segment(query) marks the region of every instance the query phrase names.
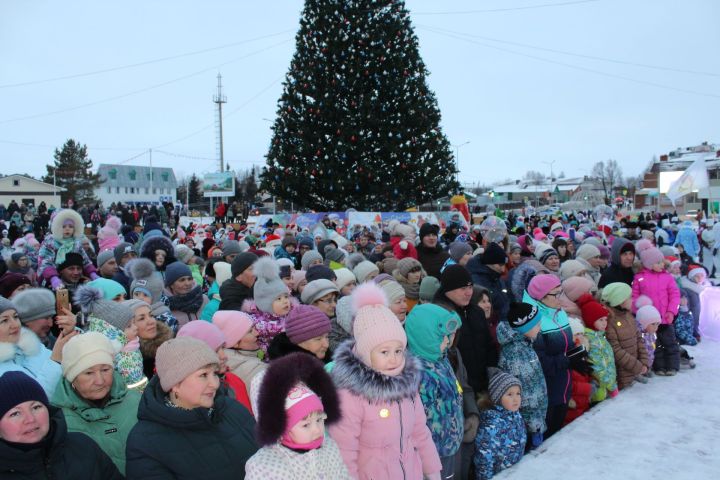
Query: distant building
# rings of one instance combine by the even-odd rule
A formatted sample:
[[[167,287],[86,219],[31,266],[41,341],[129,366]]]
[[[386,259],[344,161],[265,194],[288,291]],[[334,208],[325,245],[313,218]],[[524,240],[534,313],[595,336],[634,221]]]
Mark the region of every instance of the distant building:
[[[150,167],[144,166],[105,164],[99,164],[98,173],[103,181],[100,187],[94,189],[94,194],[106,207],[112,203],[143,204],[157,204],[163,202],[175,203],[177,198],[177,181],[172,168],[158,167],[152,167],[152,179]]]
[[[60,207],[60,193],[66,190],[23,175],[15,174],[0,178],[0,203],[6,206],[14,199],[18,204],[32,205],[37,207],[43,200],[48,208],[52,206]]]

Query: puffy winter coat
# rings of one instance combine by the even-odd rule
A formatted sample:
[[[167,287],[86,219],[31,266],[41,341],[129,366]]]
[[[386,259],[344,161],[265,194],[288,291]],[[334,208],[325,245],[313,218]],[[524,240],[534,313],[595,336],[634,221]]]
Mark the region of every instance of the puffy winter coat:
[[[52,277],[59,277],[59,273],[57,267],[55,259],[61,244],[53,239],[53,235],[50,234],[46,236],[41,245],[38,254],[38,262],[39,264],[37,273],[38,277],[42,279],[49,284]],[[86,252],[82,247],[81,238],[79,237],[75,239],[72,251],[79,254],[83,257],[83,273],[89,277],[93,274],[96,274],[96,269]]]
[[[258,333],[257,343],[262,351],[266,354],[269,346],[274,337],[285,330],[284,326],[287,315],[283,316],[277,316],[271,313],[260,311],[257,307],[253,299],[247,299],[242,306],[242,311],[247,313],[253,317],[253,324]]]
[[[121,473],[125,474],[125,450],[127,438],[132,428],[137,422],[137,411],[141,395],[136,391],[127,389],[126,383],[118,372],[113,371],[113,383],[110,393],[110,399],[102,408],[87,402],[79,396],[68,380],[63,377],[51,400],[52,404],[62,409],[66,420],[68,431],[84,433],[96,442],[115,464]]]
[[[678,232],[675,240],[674,245],[682,244],[686,253],[691,257],[697,257],[700,251],[700,247],[697,234],[692,227],[683,226]]]
[[[50,359],[52,352],[43,346],[35,333],[23,326],[17,343],[5,342],[0,342],[0,376],[9,371],[21,371],[34,379],[41,385],[47,396],[51,398],[62,374],[61,365]]]
[[[219,292],[220,287],[217,282],[213,282],[209,289],[207,293],[208,302],[203,309],[200,315],[200,319],[210,322],[212,321],[212,317],[219,308],[221,302],[221,298]]]
[[[241,379],[244,383],[249,393],[250,388],[253,379],[259,372],[264,371],[267,367],[267,363],[262,362],[258,355],[261,351],[257,350],[253,351],[239,350],[227,348],[224,351],[227,357],[227,365],[230,371]]]
[[[441,275],[440,270],[449,256],[448,252],[444,251],[439,245],[434,248],[429,248],[421,244],[417,246],[417,258],[422,265],[428,276],[432,276],[439,279]]]
[[[119,372],[127,384],[131,388],[141,388],[145,386],[147,380],[144,374],[142,354],[139,349],[139,340],[136,348],[125,348],[129,343],[124,332],[100,318],[90,315],[88,318],[88,331],[101,333],[111,341],[117,352],[115,356],[115,370]]]
[[[562,425],[566,425],[582,415],[590,408],[590,402],[593,391],[593,385],[590,377],[575,371],[572,371],[572,391],[571,398],[573,406],[572,408],[568,407],[565,419]]]
[[[519,412],[512,412],[500,406],[493,406],[492,408],[481,412],[480,425],[475,442],[476,450],[473,457],[476,473],[475,478],[479,480],[489,479],[502,470],[510,467],[521,460],[524,453],[527,438],[527,434],[523,418]]]
[[[419,391],[421,400],[427,417],[427,425],[431,432],[433,440],[440,456],[445,457],[454,455],[459,450],[463,437],[464,422],[462,390],[447,357],[443,357],[435,362],[420,358],[422,367],[422,378]]]
[[[694,335],[694,321],[692,312],[686,307],[681,307],[674,324],[675,328],[676,338],[681,345],[686,345],[693,346],[697,345],[697,341]]]
[[[480,263],[479,256],[474,256],[468,262],[466,268],[470,271],[473,283],[489,290],[493,309],[492,312],[497,321],[503,321],[507,319],[507,315],[510,303],[510,298],[509,289],[504,280],[502,280],[501,275],[488,267],[488,266]]]
[[[421,373],[418,360],[408,354],[403,372],[392,378],[379,373],[367,366],[353,353],[354,341],[350,340],[340,346],[336,353],[332,377],[338,389],[342,414],[341,420],[329,428],[330,434],[339,446],[341,454],[351,476],[360,480],[383,479],[396,479],[419,480],[425,475],[436,474],[441,470],[440,460],[427,425],[424,409],[418,393]]]
[[[253,289],[248,287],[232,278],[230,278],[221,285],[219,290],[221,301],[218,310],[241,310],[243,302],[249,298],[253,298]]]
[[[326,434],[321,448],[301,453],[289,449],[279,444],[261,448],[255,455],[249,459],[246,465],[246,480],[316,480],[320,478],[343,480],[348,480],[352,478],[348,472],[336,443]]]
[[[226,387],[222,387],[217,391],[212,410],[201,408],[186,410],[168,405],[166,393],[162,391],[158,378],[154,376],[143,393],[138,410],[138,421],[128,437],[126,452],[126,467],[127,477],[133,479],[189,479],[222,480],[230,478],[244,479],[246,461],[258,450],[253,433],[255,422],[251,414],[235,400],[229,397]]]
[[[21,450],[13,447],[4,441],[0,441],[0,477],[4,480],[36,480],[46,479],[69,480],[120,480],[124,478],[111,460],[94,441],[84,434],[68,431],[62,411],[58,408],[50,406],[51,427],[44,446],[28,450]]]
[[[574,347],[572,339],[572,332],[568,322],[567,316],[564,311],[553,309],[533,299],[526,292],[522,302],[536,305],[541,316],[541,330],[534,342],[533,346],[540,360],[547,386],[548,394],[548,406],[554,406],[566,404],[570,398],[572,383],[569,367],[569,362],[566,356],[567,351]]]
[[[606,338],[613,351],[617,375],[618,388],[622,389],[632,384],[635,377],[641,373],[643,366],[650,368],[646,349],[640,333],[637,328],[636,321],[630,312],[611,307],[612,316],[608,320],[608,324],[606,332]]]
[[[616,378],[616,370],[613,351],[605,336],[605,332],[585,328],[585,335],[588,339],[590,346],[588,354],[588,358],[592,363],[593,374],[592,376],[598,386],[591,399],[594,402],[599,402],[605,400],[608,394],[612,392],[618,388]]]
[[[620,237],[616,237],[613,242],[611,248],[611,265],[604,270],[599,281],[598,286],[600,290],[611,283],[618,282],[626,283],[628,285],[632,285],[634,274],[632,267],[625,268],[621,266],[620,255],[620,251],[625,244],[630,243],[630,241]]]
[[[674,278],[668,273],[664,272],[655,272],[649,269],[645,268],[635,275],[632,286],[633,314],[637,311],[635,302],[640,295],[646,295],[651,299],[655,308],[660,312],[662,320],[661,323],[666,324],[672,323],[672,321],[667,321],[665,317],[666,313],[671,313],[674,317],[678,312],[680,301],[680,293]]]
[[[522,400],[520,412],[530,432],[543,432],[547,429],[545,421],[547,412],[548,398],[547,387],[541,364],[537,354],[533,347],[533,341],[510,326],[508,322],[501,322],[497,329],[498,341],[501,345],[501,349],[498,366],[501,370],[510,374],[520,380],[522,387]]]
[[[689,309],[692,313],[693,318],[695,322],[693,330],[693,333],[698,333],[696,324],[701,315],[701,308],[700,295],[704,289],[713,286],[708,282],[696,283],[684,276],[682,276],[679,281],[680,287],[686,292],[688,299],[688,305]]]

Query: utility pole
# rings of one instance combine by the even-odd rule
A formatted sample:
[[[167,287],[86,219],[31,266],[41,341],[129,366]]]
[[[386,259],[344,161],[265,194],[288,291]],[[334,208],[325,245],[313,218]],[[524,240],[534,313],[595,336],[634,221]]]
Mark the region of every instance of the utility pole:
[[[149,155],[150,175],[150,187],[149,191],[152,199],[154,199],[155,198],[153,194],[153,179],[152,158],[152,150],[150,147],[149,151]],[[150,203],[154,204],[154,200]]]
[[[218,144],[219,170],[220,172],[224,172],[224,164],[223,141],[222,111],[222,104],[227,103],[227,97],[222,94],[222,78],[220,73],[218,73],[217,78],[218,82],[217,87],[218,93],[215,95],[213,100],[217,105]]]
[[[455,158],[456,162],[456,181],[459,185],[459,173],[460,169],[459,158],[459,154],[460,148],[470,143],[470,141],[464,141],[466,142],[459,144],[455,145],[451,145],[456,149],[456,154]]]

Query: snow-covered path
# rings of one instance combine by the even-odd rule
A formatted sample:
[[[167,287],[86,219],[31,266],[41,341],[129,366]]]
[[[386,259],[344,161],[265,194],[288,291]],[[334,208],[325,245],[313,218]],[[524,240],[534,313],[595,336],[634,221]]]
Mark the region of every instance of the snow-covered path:
[[[636,384],[621,393],[618,397],[599,404],[546,442],[539,451],[530,453],[519,464],[495,477],[502,479],[590,479],[594,478],[631,480],[638,479],[685,479],[700,480],[720,478],[720,343],[706,340],[697,346],[687,348],[697,363],[695,370],[683,370],[674,377],[653,377],[648,384]]]

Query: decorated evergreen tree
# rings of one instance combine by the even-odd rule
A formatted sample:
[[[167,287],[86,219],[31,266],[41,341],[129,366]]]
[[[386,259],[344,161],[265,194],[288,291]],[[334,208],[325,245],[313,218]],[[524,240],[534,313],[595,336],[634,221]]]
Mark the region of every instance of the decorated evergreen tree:
[[[55,181],[56,186],[65,188],[67,190],[60,195],[63,203],[71,199],[78,205],[88,205],[97,201],[94,195],[94,189],[103,184],[99,174],[93,173],[93,164],[87,153],[87,146],[79,143],[72,139],[67,139],[61,150],[55,149],[54,156],[54,165],[46,165],[47,175],[42,178],[43,182],[51,184]]]
[[[402,0],[306,0],[296,41],[297,50],[292,60],[280,99],[261,187],[288,201],[316,210],[342,210],[351,207],[361,210],[399,210],[450,194],[456,190],[455,165],[449,143],[439,126],[441,118],[435,96],[425,83],[428,73],[418,51],[418,41],[413,31],[408,12]]]

